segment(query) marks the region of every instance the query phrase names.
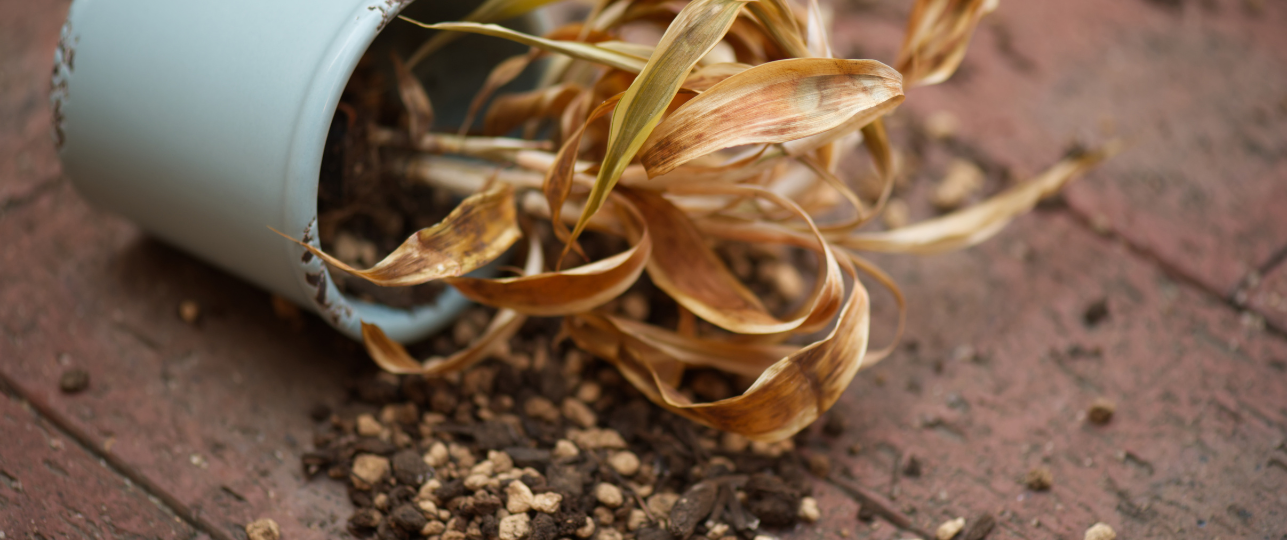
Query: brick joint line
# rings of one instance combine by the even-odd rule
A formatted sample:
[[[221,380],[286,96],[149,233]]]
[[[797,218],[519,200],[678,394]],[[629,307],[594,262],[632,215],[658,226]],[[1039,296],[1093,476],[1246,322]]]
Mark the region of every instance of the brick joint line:
[[[57,411],[28,391],[2,370],[0,370],[0,392],[16,397],[27,402],[43,420],[47,421],[77,443],[92,455],[102,460],[115,472],[131,481],[176,516],[197,531],[206,533],[215,540],[236,540],[233,536],[193,511],[186,505],[116,455],[103,450],[88,433],[78,427]]]

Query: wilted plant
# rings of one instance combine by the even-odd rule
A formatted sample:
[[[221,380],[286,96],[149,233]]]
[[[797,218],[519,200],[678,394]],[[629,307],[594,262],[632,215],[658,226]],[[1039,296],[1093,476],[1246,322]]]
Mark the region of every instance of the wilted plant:
[[[418,361],[373,325],[362,326],[367,350],[383,368],[394,373],[447,374],[483,359],[516,332],[526,316],[563,316],[565,334],[581,348],[614,364],[630,383],[661,407],[704,424],[764,441],[781,440],[807,426],[834,404],[858,370],[888,356],[893,345],[869,352],[869,297],[862,280],[874,279],[903,299],[893,280],[861,256],[860,252],[934,253],[980,243],[1112,150],[1079,153],[977,205],[907,226],[875,232],[860,229],[880,213],[891,193],[895,174],[891,150],[881,118],[903,102],[905,88],[942,82],[957,68],[979,18],[995,7],[995,0],[916,0],[895,69],[874,60],[833,59],[818,0],[797,7],[789,0],[599,0],[586,18],[536,37],[491,24],[546,4],[551,0],[488,0],[463,22],[422,25],[439,31],[407,62],[414,65],[463,31],[521,42],[532,49],[498,64],[480,91],[459,134],[430,133],[433,111],[425,91],[401,61],[396,66],[410,133],[377,132],[383,143],[402,139],[419,152],[400,164],[407,173],[441,188],[469,195],[445,220],[412,236],[369,270],[356,269],[312,246],[305,246],[334,267],[384,286],[408,286],[442,279],[470,299],[499,309],[482,336],[454,355]],[[793,312],[777,316],[729,269],[714,247],[742,243],[777,245],[811,252],[818,264],[812,292]],[[677,303],[679,316],[674,329],[619,316],[604,307],[633,285],[645,270],[654,285]],[[677,389],[686,367],[705,367],[756,378],[741,396],[698,404]],[[883,185],[878,196],[866,201],[835,174],[840,158],[861,140]],[[547,56],[544,83],[529,92],[499,96],[486,111],[482,136],[467,132],[482,104],[532,62]],[[524,237],[527,245],[523,275],[492,279],[465,276],[497,258]],[[630,247],[610,256],[590,260],[579,241],[586,230],[623,238]],[[621,41],[621,30],[634,25],[665,30],[656,46]],[[540,140],[503,137],[517,128],[546,135]],[[544,261],[543,240],[564,253],[558,261]],[[800,347],[790,341],[822,333],[823,337]],[[535,233],[537,222],[548,222],[553,235]],[[827,200],[844,201],[850,208],[839,214]],[[445,157],[453,153],[492,162]]]

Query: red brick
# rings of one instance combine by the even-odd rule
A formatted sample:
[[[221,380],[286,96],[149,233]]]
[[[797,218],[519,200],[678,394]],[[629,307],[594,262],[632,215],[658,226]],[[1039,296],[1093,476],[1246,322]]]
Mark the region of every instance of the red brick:
[[[1005,2],[983,22],[957,77],[939,86],[911,89],[903,109],[920,120],[940,109],[956,114],[962,123],[961,138],[1017,178],[1025,178],[1055,161],[1074,139],[1099,142],[1114,134],[1127,138],[1131,148],[1068,189],[1068,200],[1079,214],[1108,224],[1115,232],[1156,257],[1174,271],[1222,295],[1232,294],[1235,286],[1279,249],[1287,235],[1287,143],[1287,35],[1287,6],[1263,1],[1263,14],[1248,14],[1248,3],[1229,1],[1184,2],[1178,11],[1145,0],[1075,2]],[[901,39],[903,14],[859,11],[840,16],[836,34],[838,52],[856,51],[890,62]]]
[[[1281,396],[1287,395],[1287,341],[1242,325],[1236,310],[1208,294],[1173,281],[1125,247],[1091,233],[1064,212],[1045,212],[1023,218],[993,241],[970,251],[924,258],[880,257],[909,296],[908,336],[897,354],[859,376],[838,406],[851,425],[839,441],[811,434],[805,447],[830,448],[834,465],[850,467],[867,486],[887,492],[895,457],[913,449],[925,465],[922,477],[899,479],[897,504],[915,508],[915,523],[930,531],[944,520],[984,512],[1001,513],[996,538],[1077,538],[1095,521],[1109,522],[1123,538],[1254,537],[1280,533],[1287,525],[1287,470],[1273,464],[1287,462],[1287,454],[1279,449],[1287,419]],[[819,485],[827,530],[851,529],[861,538],[903,538],[855,522],[854,505],[829,486]],[[1116,402],[1116,416],[1105,426],[1090,425],[1083,419],[1087,405],[1100,396]],[[1047,493],[1028,492],[1022,482],[1026,472],[1037,465],[1051,468],[1055,486]],[[887,336],[893,316],[888,300],[876,295],[874,340]],[[1107,298],[1109,317],[1091,329],[1081,319],[1089,304]],[[953,352],[963,345],[979,351],[979,361],[956,358]],[[856,459],[844,451],[855,441],[865,448]],[[1074,348],[1101,351],[1099,356],[1069,352]]]
[[[30,197],[33,191],[57,177],[61,169],[54,150],[50,133],[51,118],[49,105],[50,77],[54,51],[68,3],[63,1],[31,2],[0,0],[0,12],[5,14],[0,20],[0,127],[0,172],[0,209]]]
[[[7,538],[191,538],[196,532],[167,509],[149,500],[148,494],[112,470],[66,435],[37,416],[28,405],[5,394],[0,394],[0,433],[4,433],[4,442],[0,449],[0,529]]]
[[[369,365],[356,346],[313,318],[299,332],[273,315],[268,295],[141,235],[131,225],[89,209],[65,182],[27,204],[0,215],[0,236],[7,240],[0,257],[0,332],[1,370],[28,394],[87,434],[100,449],[110,453],[218,529],[231,533],[258,517],[273,517],[291,539],[332,537],[341,531],[348,503],[340,485],[327,481],[308,482],[303,476],[298,456],[311,442],[310,406],[343,398],[349,369]],[[92,385],[82,394],[66,396],[57,389],[64,362],[90,371]],[[196,326],[186,325],[175,312],[185,298],[199,301],[204,315]]]

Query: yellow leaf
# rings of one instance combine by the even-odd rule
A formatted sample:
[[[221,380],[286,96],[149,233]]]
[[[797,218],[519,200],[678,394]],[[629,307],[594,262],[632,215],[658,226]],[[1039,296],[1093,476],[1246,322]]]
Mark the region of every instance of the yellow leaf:
[[[606,153],[585,208],[571,236],[573,242],[603,202],[676,95],[692,67],[724,37],[741,7],[749,0],[695,0],[684,7],[667,29],[646,65],[639,73],[613,112]]]
[[[549,52],[557,53],[634,73],[641,71],[646,64],[646,59],[582,42],[552,40],[523,33],[493,24],[484,24],[465,22],[455,22],[432,24],[426,24],[402,17],[403,19],[425,28],[482,34],[507,39]]]
[[[782,143],[816,135],[843,125],[866,112],[883,109],[903,96],[901,77],[894,69],[872,60],[855,60],[808,58],[783,60],[756,66],[731,76],[690,100],[668,117],[656,128],[643,151],[642,162],[651,177],[663,174],[692,159],[724,148],[757,143]]]
[[[370,269],[362,270],[354,268],[317,248],[291,238],[330,265],[381,286],[403,286],[419,284],[444,278],[464,275],[492,261],[512,245],[521,235],[518,227],[513,188],[507,184],[499,184],[490,190],[467,198],[440,223],[421,230],[410,237],[393,252]]]
[[[917,0],[910,15],[906,32],[896,63],[897,69],[905,75],[907,87],[936,84],[947,80],[954,72],[964,57],[971,37],[980,19],[997,7],[998,0]]]

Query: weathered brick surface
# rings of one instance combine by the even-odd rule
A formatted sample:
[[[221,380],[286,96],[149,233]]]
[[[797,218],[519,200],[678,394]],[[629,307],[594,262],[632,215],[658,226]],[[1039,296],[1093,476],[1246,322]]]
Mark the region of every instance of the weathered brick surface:
[[[1013,177],[1023,179],[1055,161],[1073,140],[1096,142],[1119,135],[1131,143],[1128,150],[1070,188],[1066,197],[1076,211],[1109,227],[1159,259],[1172,270],[1222,295],[1231,295],[1239,281],[1287,244],[1287,135],[1287,32],[1287,4],[1222,0],[1175,2],[1089,0],[1076,2],[1005,2],[984,21],[957,76],[943,85],[909,90],[904,112],[921,119],[936,111],[952,111],[961,121],[960,137]],[[841,14],[836,33],[838,52],[891,61],[901,40],[904,13],[877,2],[871,11],[851,10]]]
[[[945,86],[912,90],[904,115],[914,123],[941,109],[957,114],[966,149],[996,172],[988,186],[1000,187],[1002,170],[1019,179],[1056,160],[1070,139],[1127,135],[1133,147],[1069,189],[1070,207],[1024,218],[993,242],[968,252],[925,258],[881,257],[909,296],[909,336],[896,355],[859,377],[838,408],[852,424],[839,441],[813,435],[800,446],[825,451],[872,487],[889,491],[894,457],[913,451],[925,464],[921,478],[901,478],[893,490],[925,529],[957,515],[1000,513],[996,538],[1078,538],[1091,522],[1107,521],[1125,538],[1278,538],[1287,527],[1287,450],[1287,342],[1262,331],[1220,299],[1287,243],[1287,185],[1283,157],[1287,9],[1281,3],[1203,0],[1165,9],[1166,2],[1088,0],[1080,2],[1005,2],[981,29],[960,76]],[[146,238],[118,219],[91,210],[60,179],[48,133],[47,66],[66,3],[0,2],[0,254],[0,370],[32,398],[89,436],[98,451],[115,457],[226,537],[261,515],[277,519],[287,539],[338,537],[349,508],[339,485],[302,479],[296,456],[311,440],[307,410],[314,402],[340,399],[349,370],[366,362],[352,344],[310,317],[300,331],[272,316],[266,294]],[[67,438],[7,400],[1,405],[6,436],[40,425],[40,437],[21,435],[0,451],[0,467],[25,484],[22,496],[0,487],[0,525],[10,538],[34,520],[52,535],[72,534],[63,501],[100,503],[87,519],[110,515],[122,530],[151,538],[191,533],[102,467],[91,473],[86,455],[57,464],[88,479],[80,492],[63,492],[56,473],[28,464],[49,454],[48,437]],[[843,9],[835,32],[841,54],[892,60],[907,4],[861,3]],[[820,483],[824,523],[786,536],[829,539],[846,529],[857,538],[898,539],[908,535],[857,523],[854,504]],[[1248,304],[1277,326],[1272,293],[1287,296],[1287,270],[1278,267],[1247,292]],[[92,387],[76,397],[58,393],[57,379],[66,364],[89,369]],[[1107,427],[1087,426],[1080,415],[1096,396],[1115,400],[1119,413]],[[1048,466],[1056,479],[1049,493],[1030,493],[1019,483],[1029,467]],[[179,322],[174,311],[184,298],[200,301],[204,315],[196,327]],[[1081,321],[1086,306],[1107,298],[1109,318],[1091,329]],[[877,293],[876,339],[891,331],[889,299]],[[1105,224],[1118,236],[1100,237],[1086,230],[1085,221]],[[929,156],[920,180],[935,175],[941,157]],[[978,362],[953,355],[964,345],[981,353]],[[856,457],[843,451],[856,441],[865,447]],[[82,452],[70,443],[56,457]]]
[[[906,344],[892,358],[860,375],[839,406],[852,425],[838,441],[813,434],[805,448],[829,449],[833,461],[850,467],[866,485],[888,493],[895,458],[911,451],[925,464],[922,477],[897,480],[897,503],[913,510],[917,524],[931,530],[944,520],[984,512],[998,513],[999,528],[992,538],[1080,538],[1085,528],[1100,520],[1111,524],[1123,538],[1277,538],[1287,526],[1287,452],[1282,448],[1287,422],[1287,341],[1243,324],[1236,310],[1207,294],[1174,281],[1116,241],[1095,235],[1062,211],[1025,217],[993,241],[971,251],[926,258],[883,258],[906,292],[910,306]],[[875,530],[854,520],[855,505],[824,485],[825,531],[848,529],[860,538],[904,538],[884,525]],[[1118,412],[1107,426],[1087,424],[1085,408],[1099,396],[1115,401]],[[1055,487],[1045,494],[1028,491],[1021,482],[1029,469],[1040,465],[1052,469]],[[1108,317],[1092,328],[1082,320],[1088,306],[1107,298]],[[894,312],[876,297],[877,336]],[[857,457],[845,451],[855,441],[864,447]],[[976,360],[959,354],[963,346],[978,351]],[[801,533],[800,538],[827,537],[821,533]]]
[[[52,0],[41,2],[26,2],[19,0],[0,0],[0,85],[0,147],[0,209],[31,197],[34,191],[56,179],[60,169],[50,136],[49,77],[60,28],[69,2],[62,0]]]
[[[113,454],[203,519],[231,535],[247,522],[262,516],[276,518],[289,538],[323,538],[340,531],[347,501],[337,483],[305,481],[297,456],[311,442],[310,406],[343,398],[347,369],[365,364],[355,345],[312,318],[298,331],[272,314],[268,295],[139,234],[131,225],[89,209],[65,181],[28,204],[0,215],[0,238],[7,239],[0,257],[0,349],[0,369],[27,393],[85,432],[102,451]],[[89,370],[92,385],[82,394],[67,397],[57,389],[63,363]],[[188,298],[202,305],[202,317],[195,327],[178,320],[177,305]]]
[[[132,538],[189,539],[196,532],[166,508],[148,499],[148,495],[35,414],[28,405],[4,393],[0,393],[0,433],[4,434],[0,450],[0,530],[6,538],[87,538],[128,539]]]

